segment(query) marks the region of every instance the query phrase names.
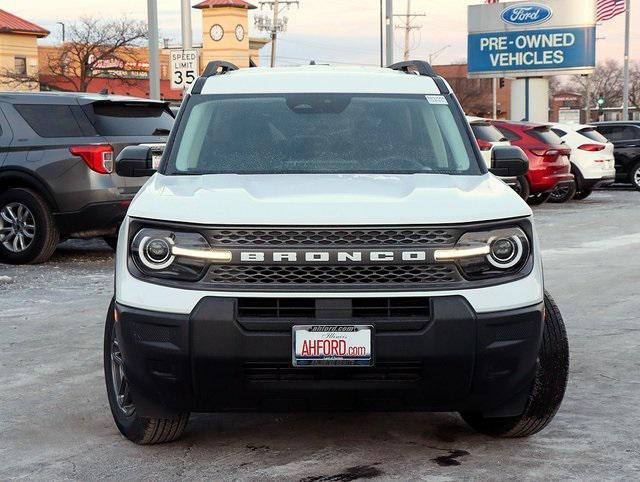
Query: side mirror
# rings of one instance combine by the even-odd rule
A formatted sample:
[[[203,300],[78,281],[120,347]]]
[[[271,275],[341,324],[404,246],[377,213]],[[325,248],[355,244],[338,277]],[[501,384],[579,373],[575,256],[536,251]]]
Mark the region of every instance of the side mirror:
[[[529,166],[528,158],[522,149],[516,146],[495,146],[492,151],[492,159],[490,172],[497,176],[504,177],[512,177],[524,175],[527,173]]]
[[[147,177],[154,174],[152,147],[143,145],[126,146],[116,158],[116,172],[119,176],[126,177]]]

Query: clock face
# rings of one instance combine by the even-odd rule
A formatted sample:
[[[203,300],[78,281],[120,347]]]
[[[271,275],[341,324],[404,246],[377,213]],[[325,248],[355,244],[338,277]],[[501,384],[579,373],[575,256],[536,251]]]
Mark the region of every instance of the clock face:
[[[217,41],[221,40],[224,34],[224,31],[222,26],[218,24],[214,24],[210,29],[209,33],[212,40]]]
[[[244,38],[245,33],[244,29],[242,25],[238,24],[235,29],[235,35],[238,41],[242,41]]]

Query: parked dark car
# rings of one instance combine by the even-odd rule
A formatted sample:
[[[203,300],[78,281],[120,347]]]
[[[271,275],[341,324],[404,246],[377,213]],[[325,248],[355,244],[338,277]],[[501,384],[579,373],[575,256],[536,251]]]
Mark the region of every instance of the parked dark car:
[[[616,181],[626,183],[630,183],[638,190],[640,190],[640,121],[610,121],[593,123],[597,131],[609,140],[614,146],[614,151],[616,174]]]
[[[153,144],[159,157],[175,118],[166,103],[144,99],[96,94],[58,93],[1,93],[0,98],[0,262],[20,264],[44,262],[51,256],[60,240],[72,237],[89,237],[102,236],[114,247],[118,227],[132,198],[146,179],[124,179],[113,172],[114,159],[124,147],[134,144]]]

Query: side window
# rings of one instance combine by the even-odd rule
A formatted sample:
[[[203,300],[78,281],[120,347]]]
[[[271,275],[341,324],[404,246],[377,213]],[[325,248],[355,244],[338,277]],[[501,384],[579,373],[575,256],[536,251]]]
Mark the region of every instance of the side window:
[[[626,126],[602,126],[597,129],[610,141],[618,141],[623,140],[623,133]]]
[[[550,129],[557,135],[560,137],[564,137],[567,133],[561,129],[555,128]]]
[[[512,131],[504,127],[500,126],[496,126],[498,129],[508,141],[516,141],[521,139],[519,136]]]
[[[39,136],[47,138],[72,137],[80,137],[91,134],[87,132],[87,128],[79,123],[72,109],[73,106],[65,105],[44,105],[22,104],[17,104],[13,106],[29,125]]]
[[[621,135],[621,140],[635,140],[640,139],[640,128],[639,128],[635,126],[625,126],[625,127]]]

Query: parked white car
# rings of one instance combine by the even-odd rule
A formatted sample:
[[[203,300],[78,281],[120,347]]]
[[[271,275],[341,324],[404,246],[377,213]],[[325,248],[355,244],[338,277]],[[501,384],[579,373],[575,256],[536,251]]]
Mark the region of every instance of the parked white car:
[[[454,92],[424,61],[403,62],[384,68],[319,66],[241,69],[225,61],[212,61],[187,93],[160,166],[131,203],[117,245],[115,295],[106,316],[104,361],[108,399],[117,428],[129,439],[141,445],[172,441],[184,431],[190,412],[303,408],[380,409],[384,400],[414,410],[456,410],[476,431],[493,436],[524,437],[542,430],[558,410],[567,383],[569,352],[565,328],[557,306],[545,291],[540,250],[530,208],[495,176],[515,177],[525,174],[529,162],[522,150],[513,146],[494,147],[491,175],[484,164]],[[150,174],[153,153],[148,146],[129,146],[115,159],[118,176],[137,177]]]
[[[572,150],[570,158],[571,162],[571,171],[575,177],[577,190],[574,199],[582,200],[590,195],[594,188],[612,184],[615,179],[615,170],[613,150],[613,145],[592,126],[579,124],[567,124],[553,123],[549,126]],[[560,190],[554,190],[552,196],[562,196],[568,195]]]

